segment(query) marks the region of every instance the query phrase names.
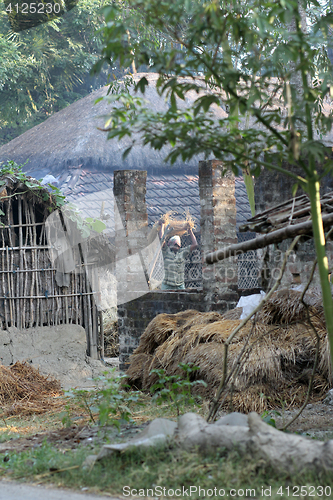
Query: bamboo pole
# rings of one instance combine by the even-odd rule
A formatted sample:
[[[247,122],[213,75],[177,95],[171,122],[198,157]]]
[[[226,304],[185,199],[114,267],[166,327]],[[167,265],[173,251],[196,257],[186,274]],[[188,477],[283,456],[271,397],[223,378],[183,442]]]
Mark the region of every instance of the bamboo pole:
[[[297,235],[305,235],[312,231],[312,220],[298,224],[286,226],[286,227],[266,234],[262,236],[237,244],[232,245],[208,254],[205,256],[206,263],[211,264],[232,256],[235,256],[248,251],[266,247],[271,244],[278,243],[288,238],[294,237]],[[330,228],[333,222],[333,213],[322,216],[324,228]]]
[[[31,275],[30,296],[28,297],[30,300],[30,318],[29,325],[30,329],[33,326],[34,322],[34,286],[35,273],[32,270]],[[26,204],[26,219],[28,222],[28,228],[29,234],[28,243],[30,242],[31,248],[33,245],[33,236],[32,231],[31,216],[28,204]],[[30,267],[31,271],[35,266],[34,265],[34,258],[32,250],[30,249],[29,254],[31,262],[30,263]]]
[[[22,248],[26,250],[39,249],[49,249],[49,246],[45,245],[43,246],[35,245],[37,246],[30,245],[32,246],[27,245],[29,246],[23,246]],[[11,250],[20,250],[20,248],[21,247],[13,245],[15,246],[10,245]],[[6,251],[6,246],[2,247],[0,247],[0,251]],[[34,226],[30,225],[28,227],[29,229]]]
[[[4,299],[4,323],[6,327],[7,330],[9,325],[8,314],[8,303],[6,299]],[[5,297],[7,294],[7,288],[5,278],[5,274],[2,274],[2,280],[3,296]],[[5,267],[5,255],[6,254],[2,253],[2,268],[4,271]],[[4,233],[5,232],[1,231],[2,239],[3,245],[4,243]]]
[[[20,246],[19,255],[19,269],[16,271],[22,271],[24,266],[23,261],[23,249],[22,251],[23,243],[23,229],[22,224],[23,226],[22,207],[22,199],[18,197],[18,209],[19,231],[19,248]],[[21,303],[20,308],[18,312],[18,328],[20,329],[24,328],[24,312]],[[18,296],[24,295],[24,285],[23,281],[19,278],[20,274],[17,274],[17,281],[19,285],[18,290]]]
[[[28,319],[26,316],[26,299],[25,301],[24,299],[22,308],[23,310],[23,317],[24,319],[23,324],[23,328],[25,328],[29,325]],[[23,295],[26,297],[28,294],[28,272],[26,272],[25,271],[24,278],[24,282]],[[28,267],[26,254],[24,250],[23,251],[23,263],[25,270],[26,271],[28,270]]]
[[[77,296],[75,297],[74,298],[74,305],[75,319],[75,323],[78,324],[79,324],[78,317],[78,300]],[[74,275],[74,293],[77,293],[77,283],[79,279],[79,275],[75,274]]]
[[[95,292],[89,291],[91,292],[81,292],[78,294],[73,293],[71,294],[57,294],[49,295],[48,298],[65,298],[77,296],[81,296],[85,297],[88,296],[93,296]],[[4,297],[8,300],[11,298],[14,299],[19,298],[17,299],[22,299],[26,298],[30,299],[31,298],[43,300],[47,300],[45,295],[41,295],[35,296],[37,295],[25,296],[26,295],[17,297],[16,294],[12,296],[8,296]]]
[[[37,233],[35,223],[35,218],[34,207],[30,205],[29,207],[30,211],[31,222],[33,223],[32,228],[32,233],[33,237],[32,244],[33,247],[32,252],[33,259],[32,266],[32,271],[34,275],[35,286],[36,292],[36,325],[42,326],[42,303],[39,297],[39,289],[40,291],[39,282],[39,274],[36,273],[35,270],[39,261],[38,256],[38,249],[40,248],[37,244]]]
[[[104,330],[103,319],[103,315],[102,311],[100,311],[98,312],[99,322],[99,333],[101,349],[100,352],[101,358],[103,361],[105,356],[104,347]]]
[[[13,224],[12,215],[13,217],[12,201],[11,197],[8,200],[7,210],[8,230],[8,238],[9,246],[11,249],[10,253],[7,245],[7,253],[6,251],[7,259],[7,269],[12,271],[14,267],[13,253],[14,241],[15,233],[13,234],[10,226]],[[8,277],[10,285],[10,289],[9,294],[14,297],[10,300],[11,320],[11,326],[16,326],[15,315],[15,291],[14,286],[13,273],[9,273]]]
[[[10,326],[13,326],[13,319],[12,300],[12,293],[11,286],[10,273],[9,271],[7,276],[8,282],[8,292],[10,297],[9,300],[10,319]],[[6,265],[8,271],[10,266],[9,261],[9,253],[8,248],[7,246],[6,259]]]

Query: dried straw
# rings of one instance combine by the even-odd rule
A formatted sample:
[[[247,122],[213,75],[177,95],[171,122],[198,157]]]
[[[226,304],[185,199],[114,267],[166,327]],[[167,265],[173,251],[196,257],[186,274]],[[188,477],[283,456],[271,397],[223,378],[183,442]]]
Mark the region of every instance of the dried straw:
[[[178,235],[181,236],[187,232],[189,228],[193,230],[195,229],[195,222],[188,209],[183,212],[182,216],[177,211],[170,211],[165,213],[161,218],[166,226],[170,226],[171,230],[168,234],[169,238],[174,235]]]
[[[45,377],[38,372],[40,371],[25,363],[17,362],[13,366],[7,367],[0,364],[0,404],[5,416],[14,415],[28,415],[34,413],[44,413],[53,410],[60,409],[63,405],[62,401],[55,399],[62,393],[60,383],[56,380]]]
[[[257,320],[266,324],[277,324],[290,323],[307,319],[307,309],[301,301],[300,303],[301,292],[295,290],[283,289],[274,293],[268,301],[263,306],[257,317]],[[310,295],[312,294],[305,294],[305,303],[311,306],[312,310],[316,311],[317,315],[323,318],[323,310],[321,304],[318,303],[318,298]]]

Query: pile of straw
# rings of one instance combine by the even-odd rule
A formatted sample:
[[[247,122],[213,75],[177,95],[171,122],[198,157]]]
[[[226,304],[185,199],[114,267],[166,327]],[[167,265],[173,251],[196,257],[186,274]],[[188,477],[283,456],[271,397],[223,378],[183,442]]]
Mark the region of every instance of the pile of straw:
[[[60,383],[56,380],[45,377],[39,373],[39,371],[26,363],[16,362],[13,366],[7,367],[0,364],[0,406],[4,416],[17,415],[24,416],[22,415],[39,414],[59,410],[64,404],[56,397],[62,394]]]
[[[161,218],[166,226],[170,226],[170,230],[168,233],[168,237],[173,237],[171,236],[177,235],[182,236],[190,229],[194,230],[195,226],[195,222],[188,209],[181,215],[175,211],[170,211],[164,214]]]
[[[118,324],[116,319],[113,314],[108,311],[106,311],[103,315],[104,342],[104,357],[119,357],[119,341]]]
[[[260,412],[285,405],[299,406],[304,400],[314,362],[316,347],[316,337],[308,321],[306,309],[300,302],[300,292],[294,292],[290,295],[283,291],[274,294],[265,306],[259,317],[247,323],[234,338],[229,347],[228,362],[227,366],[228,372],[235,366],[236,372],[228,387],[230,394],[227,405],[232,401],[233,410],[245,412],[255,411]],[[151,374],[151,370],[163,368],[168,375],[181,373],[179,363],[192,363],[200,368],[192,375],[197,379],[203,380],[209,385],[204,389],[199,384],[198,389],[204,397],[212,397],[222,378],[223,370],[224,342],[240,323],[239,317],[240,311],[229,312],[223,316],[216,312],[202,313],[193,310],[189,310],[175,314],[160,314],[151,321],[141,338],[140,343],[130,359],[130,366],[126,374],[130,384],[148,392],[157,379],[156,374]],[[316,402],[323,397],[330,386],[330,364],[328,338],[320,308],[311,305],[309,312],[312,323],[315,327],[320,338],[319,360],[315,375],[311,399]],[[239,356],[243,351],[243,359],[239,362]]]

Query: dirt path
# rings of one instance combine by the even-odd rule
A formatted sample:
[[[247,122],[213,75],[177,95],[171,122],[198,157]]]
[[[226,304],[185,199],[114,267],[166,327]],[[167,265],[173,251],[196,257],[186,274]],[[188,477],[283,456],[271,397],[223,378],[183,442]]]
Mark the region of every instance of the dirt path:
[[[117,500],[116,497],[96,495],[83,492],[74,492],[70,490],[58,489],[50,488],[46,486],[35,485],[31,485],[23,483],[17,483],[9,481],[0,481],[0,500],[20,500],[18,499],[30,500],[53,500]]]

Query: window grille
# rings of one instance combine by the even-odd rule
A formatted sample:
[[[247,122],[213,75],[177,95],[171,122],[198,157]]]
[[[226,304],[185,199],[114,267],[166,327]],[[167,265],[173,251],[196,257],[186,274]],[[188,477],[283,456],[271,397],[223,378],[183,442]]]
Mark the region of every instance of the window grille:
[[[238,255],[238,289],[250,289],[259,287],[259,274],[258,259],[257,252],[254,250]],[[253,239],[256,237],[256,233],[252,232],[248,232],[244,233],[237,233],[238,243],[239,243]]]

